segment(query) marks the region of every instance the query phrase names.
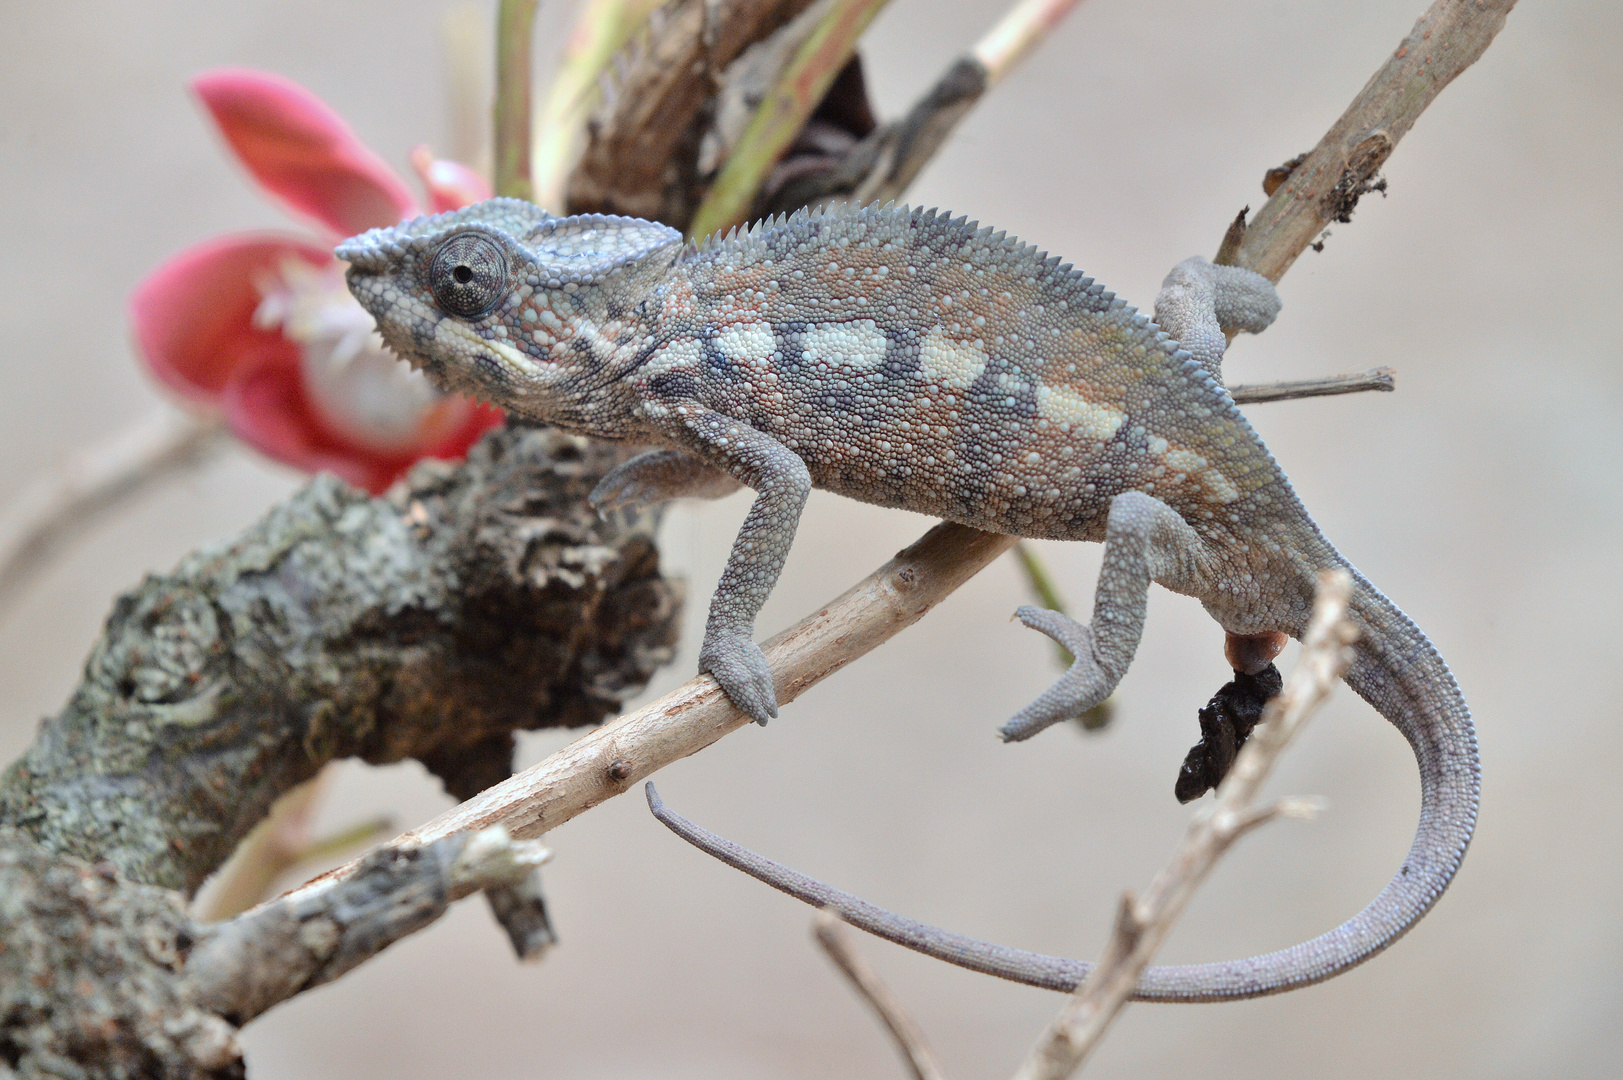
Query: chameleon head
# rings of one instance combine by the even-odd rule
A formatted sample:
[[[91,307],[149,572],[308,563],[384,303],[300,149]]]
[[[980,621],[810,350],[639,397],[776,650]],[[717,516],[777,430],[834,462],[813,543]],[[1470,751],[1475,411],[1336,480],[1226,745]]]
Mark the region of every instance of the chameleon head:
[[[627,291],[624,279],[672,261],[680,249],[680,234],[656,223],[598,215],[558,218],[523,200],[497,198],[454,211],[368,231],[341,244],[334,254],[351,265],[346,276],[351,293],[375,319],[386,345],[445,390],[475,396],[523,415],[579,428],[591,395],[613,379],[614,356],[632,343],[606,293]]]

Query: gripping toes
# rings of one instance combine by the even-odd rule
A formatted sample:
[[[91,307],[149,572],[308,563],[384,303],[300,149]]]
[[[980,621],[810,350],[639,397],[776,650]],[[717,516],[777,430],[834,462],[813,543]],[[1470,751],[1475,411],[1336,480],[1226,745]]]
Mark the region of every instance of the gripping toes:
[[[711,674],[735,706],[762,726],[778,715],[776,695],[773,676],[763,651],[748,636],[722,631],[712,631],[707,634],[700,653],[700,670]]]
[[[1102,670],[1095,656],[1093,631],[1058,611],[1028,605],[1017,609],[1016,616],[1024,625],[1045,634],[1070,652],[1075,659],[1067,672],[1036,700],[1019,712],[999,730],[1004,741],[1021,741],[1056,723],[1078,717],[1108,697],[1116,682]]]
[[[659,450],[645,453],[620,464],[603,477],[587,498],[589,505],[601,515],[623,506],[635,509],[683,497],[721,498],[739,489],[740,482],[690,454],[672,450]]]

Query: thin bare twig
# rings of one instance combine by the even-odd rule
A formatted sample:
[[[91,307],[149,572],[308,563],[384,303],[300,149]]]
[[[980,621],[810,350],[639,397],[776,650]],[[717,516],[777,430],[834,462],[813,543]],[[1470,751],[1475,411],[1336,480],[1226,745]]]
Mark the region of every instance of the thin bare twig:
[[[1357,373],[1321,377],[1314,379],[1255,384],[1236,384],[1229,388],[1230,397],[1238,404],[1262,403],[1370,391],[1392,392],[1395,388],[1395,371],[1388,367],[1380,367]]]
[[[1310,804],[1293,800],[1258,808],[1254,804],[1261,786],[1281,754],[1351,661],[1349,646],[1357,631],[1344,617],[1352,583],[1349,575],[1341,569],[1320,574],[1318,594],[1300,657],[1279,695],[1269,703],[1256,735],[1247,743],[1216,794],[1215,804],[1195,816],[1171,861],[1153,880],[1142,901],[1124,893],[1118,910],[1114,932],[1098,965],[1062,1008],[1062,1012],[1016,1074],[1016,1080],[1064,1080],[1082,1063],[1137,986],[1141,974],[1204,878],[1229,846],[1249,830],[1277,816],[1303,816]]]
[[[199,467],[227,444],[225,431],[219,420],[166,410],[107,441],[90,446],[70,459],[61,469],[26,488],[0,518],[0,613],[13,601],[24,587],[73,537],[103,517],[168,480]]]
[[[921,1030],[897,997],[855,949],[837,914],[825,908],[814,917],[814,938],[856,991],[871,1008],[885,1027],[916,1080],[947,1080],[945,1075]]]

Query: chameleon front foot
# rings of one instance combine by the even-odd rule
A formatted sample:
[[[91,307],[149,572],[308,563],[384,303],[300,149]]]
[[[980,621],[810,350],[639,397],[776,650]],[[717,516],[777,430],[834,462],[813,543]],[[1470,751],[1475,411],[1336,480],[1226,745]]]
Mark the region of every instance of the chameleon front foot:
[[[778,715],[773,676],[763,650],[745,634],[713,630],[707,633],[700,653],[699,668],[714,677],[733,704],[760,725],[765,726],[768,720]]]
[[[673,450],[657,450],[642,454],[618,465],[605,476],[588,496],[588,504],[602,516],[619,507],[638,509],[683,497],[718,498],[731,494],[741,486],[737,480],[692,455]]]
[[[1057,723],[1076,718],[1108,697],[1117,680],[1109,678],[1095,660],[1094,637],[1092,629],[1054,610],[1027,605],[1017,609],[1016,616],[1024,625],[1045,634],[1066,649],[1075,659],[1067,672],[1036,700],[1019,712],[999,730],[1004,741],[1022,741]]]

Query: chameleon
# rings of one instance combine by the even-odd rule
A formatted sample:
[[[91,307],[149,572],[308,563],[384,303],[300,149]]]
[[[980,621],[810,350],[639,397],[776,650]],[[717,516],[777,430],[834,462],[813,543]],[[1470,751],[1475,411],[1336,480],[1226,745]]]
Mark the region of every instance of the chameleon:
[[[1402,867],[1370,905],[1336,929],[1294,947],[1238,961],[1147,969],[1136,994],[1143,1000],[1202,1001],[1262,996],[1323,981],[1386,948],[1428,911],[1455,876],[1475,827],[1481,771],[1470,711],[1446,664],[1424,634],[1326,541],[1220,380],[1227,331],[1261,332],[1281,307],[1272,283],[1252,271],[1187,259],[1167,276],[1152,321],[1070,264],[965,218],[910,207],[842,205],[775,218],[695,244],[661,223],[608,215],[554,216],[525,201],[501,198],[363,233],[337,247],[351,290],[392,350],[446,391],[475,395],[520,416],[589,436],[654,447],[606,474],[589,499],[601,511],[751,488],[756,493],[712,598],[698,661],[742,712],[763,724],[777,713],[772,673],[754,637],[754,619],[778,578],[811,487],[1022,537],[1104,543],[1090,623],[1027,605],[1016,618],[1062,644],[1076,659],[1059,679],[1000,729],[1005,740],[1021,740],[1099,704],[1123,677],[1141,638],[1150,583],[1197,598],[1226,633],[1231,665],[1254,674],[1307,625],[1319,570],[1345,567],[1354,581],[1349,615],[1359,632],[1346,682],[1404,734],[1417,758],[1422,796],[1418,828]],[[1038,985],[1071,987],[1088,966],[982,944],[967,966]],[[872,907],[865,928],[952,959],[963,939]],[[785,891],[819,903],[807,880],[758,858],[748,869]]]

